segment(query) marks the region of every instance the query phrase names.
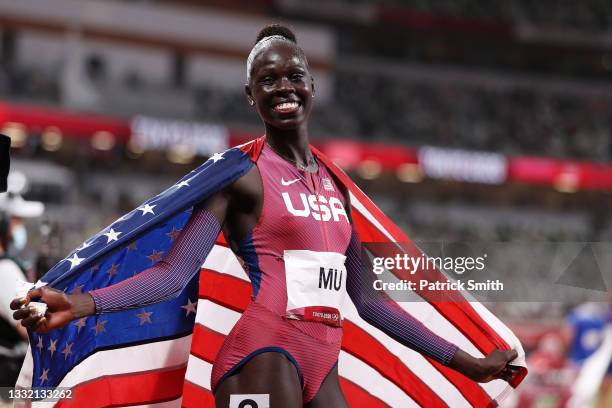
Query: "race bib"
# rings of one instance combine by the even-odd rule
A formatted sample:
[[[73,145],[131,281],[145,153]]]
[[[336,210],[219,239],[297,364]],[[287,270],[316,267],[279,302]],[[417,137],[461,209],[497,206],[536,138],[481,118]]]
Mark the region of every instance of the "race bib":
[[[341,326],[341,316],[339,311],[346,293],[346,269],[344,264],[346,257],[341,254],[333,252],[321,252],[306,250],[285,250],[284,257],[288,303],[287,301],[287,318],[321,322],[335,326]]]

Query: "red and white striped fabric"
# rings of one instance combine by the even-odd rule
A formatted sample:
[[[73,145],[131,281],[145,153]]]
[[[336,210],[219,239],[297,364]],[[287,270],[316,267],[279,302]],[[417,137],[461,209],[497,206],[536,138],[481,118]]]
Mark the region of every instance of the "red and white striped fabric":
[[[512,363],[523,368],[510,384],[500,380],[484,384],[478,384],[450,369],[403,346],[362,320],[348,299],[343,309],[344,333],[339,364],[341,386],[351,407],[409,407],[413,406],[436,407],[493,407],[519,384],[527,373],[523,350],[519,341],[507,327],[479,303],[465,301],[460,294],[448,292],[448,302],[411,302],[400,305],[436,333],[473,355],[481,357],[494,349],[516,349],[520,356]],[[210,388],[212,365],[224,339],[238,319],[250,300],[251,286],[238,260],[220,237],[202,268],[195,326],[192,336],[114,350],[100,351],[87,358],[65,377],[60,386],[73,387],[73,398],[56,403],[37,402],[33,406],[87,407],[103,406],[214,407],[214,401]],[[362,242],[411,242],[350,180],[346,175],[321,154],[315,151],[339,180],[347,186],[351,194],[353,217]],[[26,359],[18,385],[27,387],[30,360]],[[419,250],[412,246],[408,252]]]

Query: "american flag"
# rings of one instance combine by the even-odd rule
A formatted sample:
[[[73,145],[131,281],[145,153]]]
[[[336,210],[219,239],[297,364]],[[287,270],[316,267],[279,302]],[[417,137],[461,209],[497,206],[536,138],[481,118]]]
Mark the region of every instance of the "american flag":
[[[116,406],[197,407],[215,406],[209,383],[212,365],[224,339],[250,301],[251,287],[240,263],[220,236],[200,271],[178,297],[144,308],[92,316],[75,321],[63,328],[45,335],[30,333],[30,348],[17,385],[21,387],[72,387],[72,398],[59,401],[37,401],[33,406],[90,407]],[[162,259],[189,218],[192,206],[242,176],[254,165],[265,140],[259,139],[215,155],[170,188],[119,219],[83,244],[50,270],[41,280],[53,287],[71,293],[84,292],[118,282],[144,270]],[[344,334],[339,362],[341,386],[350,405],[356,407],[399,407],[422,406],[432,407],[493,406],[526,376],[526,367],[509,384],[500,380],[479,384],[405,347],[361,319],[348,299],[343,308]],[[460,294],[449,292],[446,302],[424,298],[424,302],[399,303],[407,310],[435,332],[475,356],[483,356],[495,348],[519,350],[519,357],[513,364],[525,367],[524,356],[520,343],[508,328],[479,303],[465,301]],[[350,191],[354,222],[365,246],[373,242],[411,242],[326,156],[312,148],[315,153]],[[409,252],[419,250],[410,245],[402,247]]]

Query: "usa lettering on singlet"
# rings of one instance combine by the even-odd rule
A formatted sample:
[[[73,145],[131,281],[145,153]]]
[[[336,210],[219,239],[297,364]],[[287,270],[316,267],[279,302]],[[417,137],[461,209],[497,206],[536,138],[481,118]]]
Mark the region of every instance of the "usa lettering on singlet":
[[[335,197],[330,197],[329,200],[324,196],[311,194],[299,193],[298,205],[293,203],[291,195],[287,192],[283,192],[282,195],[284,203],[289,213],[298,217],[311,217],[318,221],[323,221],[327,222],[333,219],[334,222],[339,222],[342,216],[348,223],[348,218],[341,201]]]

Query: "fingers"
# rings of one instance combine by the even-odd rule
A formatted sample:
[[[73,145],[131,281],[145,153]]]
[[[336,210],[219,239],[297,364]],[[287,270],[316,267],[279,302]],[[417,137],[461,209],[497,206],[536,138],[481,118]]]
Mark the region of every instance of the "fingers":
[[[16,310],[20,309],[25,305],[29,304],[32,300],[36,300],[42,297],[43,293],[42,288],[40,288],[29,291],[25,297],[21,298],[16,298],[11,301],[10,306],[11,310]]]
[[[518,352],[515,350],[509,350],[505,352],[505,353],[507,361],[511,361],[517,358],[518,356]]]
[[[41,333],[46,333],[49,331],[48,328],[48,320],[46,316],[42,316],[38,321],[34,327],[34,331]]]
[[[511,366],[507,366],[507,367],[500,371],[495,377],[499,379],[501,379],[507,382],[510,382],[515,376],[519,374],[520,370],[518,367]]]
[[[513,377],[512,373],[508,370],[504,369],[498,374],[497,378],[501,379],[507,382],[510,382]]]
[[[496,379],[501,379],[507,382],[510,382],[514,377],[520,373],[520,367],[508,365],[504,368],[493,377]]]
[[[38,311],[35,307],[31,306],[29,307],[24,307],[18,310],[13,313],[13,317],[15,320],[19,320],[24,327],[35,330],[39,329],[41,323],[45,322],[46,320],[45,316],[40,316]]]
[[[509,365],[505,368],[512,374],[510,375],[514,376],[518,375],[521,371],[521,367],[513,366]]]
[[[43,317],[35,314],[33,314],[21,320],[22,325],[27,328],[28,328],[33,330]]]
[[[41,288],[34,289],[30,291],[29,291],[27,295],[26,296],[27,304],[31,301],[40,299],[43,296],[44,292],[42,291],[47,289],[43,287]]]
[[[29,307],[25,307],[18,310],[13,313],[13,318],[16,320],[21,320],[30,316],[34,312],[33,308]]]
[[[17,310],[21,308],[22,306],[26,304],[27,300],[25,297],[23,298],[16,298],[11,301],[10,306],[11,310]]]

